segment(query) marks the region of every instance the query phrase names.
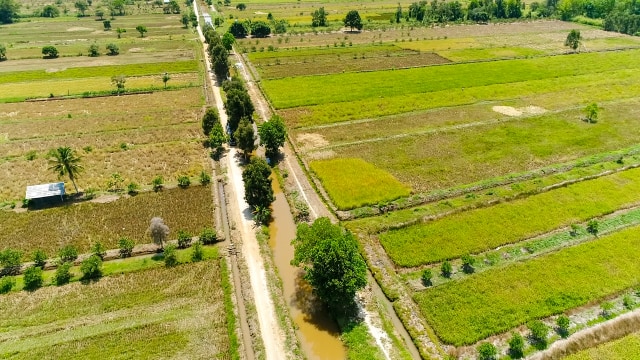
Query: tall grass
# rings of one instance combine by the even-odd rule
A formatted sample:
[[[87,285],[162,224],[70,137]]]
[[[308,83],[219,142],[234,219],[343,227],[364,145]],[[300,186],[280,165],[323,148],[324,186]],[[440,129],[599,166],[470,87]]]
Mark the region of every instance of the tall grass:
[[[457,282],[453,282],[417,293],[414,297],[425,317],[442,340],[457,346],[474,343],[491,335],[501,333],[530,320],[549,316],[599,299],[637,285],[640,277],[637,254],[640,250],[640,242],[637,238],[638,227],[633,227],[592,242],[586,243],[522,263],[517,263],[508,267],[491,270]]]
[[[341,210],[345,210],[367,205],[393,200],[410,194],[410,188],[398,181],[390,174],[361,159],[352,158],[348,159],[337,159],[314,161],[310,163],[311,170],[316,173],[335,205]]]
[[[610,213],[621,207],[640,201],[640,169],[632,169],[627,171],[579,183],[526,198],[485,208],[460,213],[435,221],[381,234],[380,241],[394,262],[401,266],[414,266],[459,257],[467,253],[475,253],[547,232],[559,227],[586,220],[590,218]]]

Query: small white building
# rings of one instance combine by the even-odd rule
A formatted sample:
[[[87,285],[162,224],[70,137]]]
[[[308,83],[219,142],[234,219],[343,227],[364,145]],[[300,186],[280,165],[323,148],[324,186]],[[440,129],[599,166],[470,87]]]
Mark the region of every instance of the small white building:
[[[59,182],[55,183],[43,184],[27,186],[25,198],[29,200],[44,198],[59,196],[61,200],[64,200],[65,191],[64,182]]]

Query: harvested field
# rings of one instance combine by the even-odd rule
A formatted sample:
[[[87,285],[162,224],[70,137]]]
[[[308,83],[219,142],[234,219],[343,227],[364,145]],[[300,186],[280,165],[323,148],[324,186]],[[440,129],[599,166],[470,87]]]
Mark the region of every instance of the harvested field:
[[[0,296],[1,327],[5,330],[0,337],[0,355],[18,359],[49,358],[54,352],[56,358],[111,359],[127,358],[148,359],[163,357],[198,359],[225,358],[230,352],[225,317],[219,315],[224,312],[223,295],[220,280],[220,269],[217,259],[173,268],[160,268],[104,278],[97,282],[85,285],[78,282],[60,287],[47,287],[32,293],[24,291]]]
[[[640,353],[640,331],[622,338],[590,349],[584,350],[578,353],[567,356],[564,360],[589,360],[612,359],[635,359]]]
[[[67,244],[73,244],[83,252],[88,251],[93,243],[99,241],[107,248],[117,248],[117,241],[122,237],[128,237],[140,244],[151,242],[146,233],[151,218],[157,216],[162,217],[171,230],[169,238],[175,239],[178,231],[182,229],[190,232],[194,235],[198,233],[205,227],[213,227],[213,201],[210,186],[193,186],[186,189],[176,189],[142,193],[133,197],[125,197],[115,201],[103,204],[86,202],[77,204],[69,204],[43,210],[23,212],[0,211],[0,221],[3,225],[3,230],[0,234],[0,249],[9,248],[21,250],[27,255],[38,249],[42,249],[51,255]]]

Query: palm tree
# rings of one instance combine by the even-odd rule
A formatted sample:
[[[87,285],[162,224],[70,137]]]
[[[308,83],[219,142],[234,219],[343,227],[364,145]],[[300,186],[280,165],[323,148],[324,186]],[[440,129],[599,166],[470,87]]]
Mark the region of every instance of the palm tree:
[[[60,147],[56,149],[52,149],[49,153],[50,158],[49,161],[50,166],[49,169],[54,171],[60,177],[66,175],[68,175],[74,186],[76,193],[78,193],[78,189],[75,182],[75,178],[85,169],[80,164],[80,157],[76,154],[74,150],[69,147]]]

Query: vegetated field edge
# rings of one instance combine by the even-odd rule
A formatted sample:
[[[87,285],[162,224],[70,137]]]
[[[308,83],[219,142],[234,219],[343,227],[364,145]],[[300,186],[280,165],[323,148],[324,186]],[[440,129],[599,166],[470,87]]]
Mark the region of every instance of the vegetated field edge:
[[[530,320],[550,316],[589,303],[638,285],[640,277],[637,255],[640,250],[640,242],[637,234],[640,227],[632,227],[602,238],[538,258],[504,267],[487,271],[459,281],[449,283],[417,293],[413,296],[425,317],[443,341],[458,346],[473,343],[489,336],[507,331]]]

